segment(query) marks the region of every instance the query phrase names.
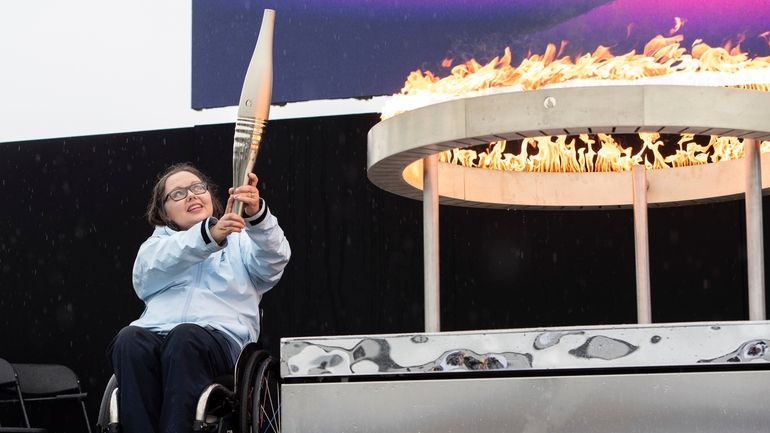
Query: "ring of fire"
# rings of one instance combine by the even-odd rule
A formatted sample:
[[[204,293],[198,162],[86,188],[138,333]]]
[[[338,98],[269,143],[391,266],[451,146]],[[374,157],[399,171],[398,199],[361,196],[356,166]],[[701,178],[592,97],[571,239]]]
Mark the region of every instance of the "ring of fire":
[[[605,85],[588,87],[557,88],[495,94],[443,102],[399,114],[375,125],[368,133],[368,177],[377,187],[408,198],[422,200],[422,158],[448,149],[469,147],[501,140],[515,140],[538,136],[656,132],[663,134],[686,134],[730,136],[760,140],[770,140],[770,93],[736,88],[670,85]],[[516,172],[464,167],[446,163],[438,163],[438,192],[442,204],[475,207],[502,208],[578,208],[631,207],[633,202],[631,172],[554,173]],[[650,206],[665,206],[727,199],[742,195],[745,189],[743,160],[723,162],[660,170],[647,170],[649,186],[647,201]],[[770,189],[770,154],[762,154],[762,190]]]

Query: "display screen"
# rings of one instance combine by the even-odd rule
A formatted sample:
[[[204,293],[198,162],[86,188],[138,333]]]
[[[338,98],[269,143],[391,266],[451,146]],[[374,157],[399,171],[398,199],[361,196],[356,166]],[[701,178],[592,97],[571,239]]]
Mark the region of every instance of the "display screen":
[[[513,55],[512,63],[517,64],[530,53],[542,53],[549,42],[562,48],[561,55],[574,56],[593,51],[598,45],[609,46],[613,54],[622,54],[631,50],[642,51],[645,44],[656,35],[668,36],[675,33],[683,36],[682,47],[689,48],[698,38],[712,46],[737,47],[751,56],[770,56],[770,0],[511,0],[272,0],[251,0],[231,1],[193,0],[192,53],[192,108],[204,108],[237,105],[244,77],[256,40],[264,8],[276,10],[273,56],[273,102],[278,103],[319,99],[360,98],[398,93],[411,70],[430,70],[439,76],[447,74],[449,65],[475,58],[482,63],[501,54],[509,46]]]

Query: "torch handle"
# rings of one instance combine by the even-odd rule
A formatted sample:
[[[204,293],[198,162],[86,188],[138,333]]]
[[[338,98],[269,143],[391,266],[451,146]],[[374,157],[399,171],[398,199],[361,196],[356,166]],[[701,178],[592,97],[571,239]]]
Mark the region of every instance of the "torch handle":
[[[267,121],[262,119],[252,119],[239,117],[236,122],[236,130],[233,153],[233,188],[245,185],[249,182],[248,174],[252,172],[258,155],[262,138],[262,134]],[[243,204],[236,200],[233,204],[232,212],[243,217]]]

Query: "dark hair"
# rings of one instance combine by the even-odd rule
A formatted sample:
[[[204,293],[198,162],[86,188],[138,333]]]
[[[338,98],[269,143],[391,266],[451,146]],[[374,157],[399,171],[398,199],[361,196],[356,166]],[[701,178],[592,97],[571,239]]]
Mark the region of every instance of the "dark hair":
[[[184,163],[177,163],[172,165],[158,175],[158,179],[152,190],[151,197],[147,207],[146,214],[148,222],[153,226],[162,225],[166,225],[172,228],[177,229],[176,225],[171,221],[167,217],[164,206],[165,198],[165,187],[167,179],[174,174],[181,172],[190,172],[208,185],[208,190],[211,196],[213,208],[213,217],[220,218],[224,211],[222,204],[217,200],[216,196],[218,189],[211,179],[190,163]]]

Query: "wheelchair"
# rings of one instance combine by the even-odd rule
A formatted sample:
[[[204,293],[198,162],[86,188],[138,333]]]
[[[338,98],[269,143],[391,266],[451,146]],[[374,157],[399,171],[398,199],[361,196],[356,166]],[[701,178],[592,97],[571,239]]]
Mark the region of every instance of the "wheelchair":
[[[202,391],[196,407],[195,420],[191,427],[193,432],[230,433],[276,433],[281,431],[280,422],[280,372],[278,360],[259,348],[258,343],[247,343],[240,354],[236,362],[234,374],[218,377]],[[98,431],[104,433],[117,433],[121,431],[118,409],[119,391],[116,378],[113,374],[107,385],[99,409],[97,425]]]

